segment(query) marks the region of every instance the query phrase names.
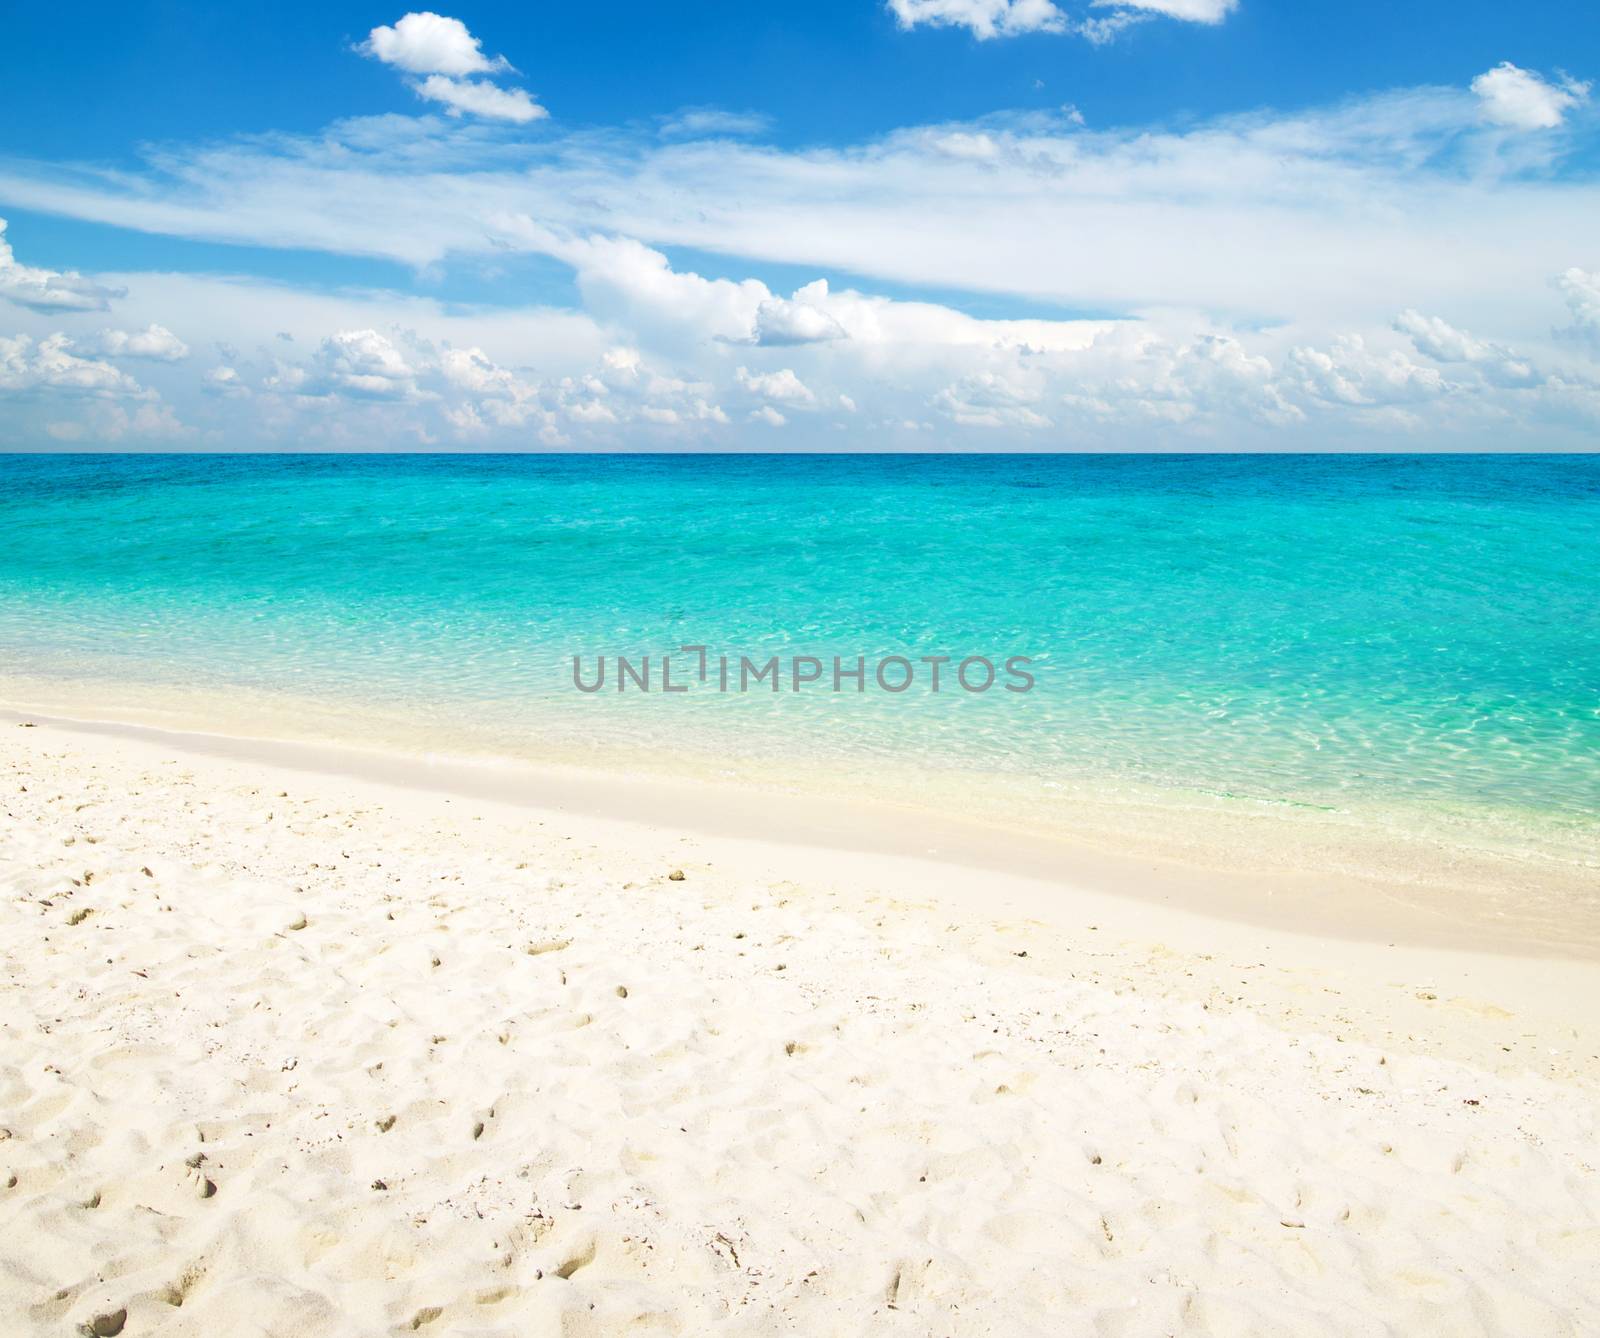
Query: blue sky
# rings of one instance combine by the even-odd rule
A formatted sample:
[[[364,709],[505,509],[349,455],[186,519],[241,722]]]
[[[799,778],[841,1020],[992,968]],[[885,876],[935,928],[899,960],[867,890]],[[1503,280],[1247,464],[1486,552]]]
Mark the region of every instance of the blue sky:
[[[239,13],[180,4],[75,7],[71,26],[37,5],[8,16],[0,81],[0,446],[148,448],[1081,449],[1593,447],[1600,427],[1600,138],[1592,80],[1600,76],[1600,15],[1568,5],[1300,3],[1266,0],[857,0],[853,3],[450,7],[439,13],[332,3]]]

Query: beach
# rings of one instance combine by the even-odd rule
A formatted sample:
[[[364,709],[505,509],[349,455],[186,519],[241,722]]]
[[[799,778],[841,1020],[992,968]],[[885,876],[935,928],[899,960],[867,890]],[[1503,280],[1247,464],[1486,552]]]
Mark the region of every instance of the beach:
[[[91,9],[8,8],[0,125],[0,1338],[1600,1338],[1600,74],[1600,5],[1326,7],[1233,0],[883,0],[841,5],[204,6],[171,0]]]
[[[171,457],[0,461],[0,1314],[22,1335],[687,1334],[1584,1334],[1599,1324],[1600,792],[1594,707],[1593,459],[728,458]]]
[[[0,1058],[0,1309],[18,1334],[1035,1333],[1585,1333],[1599,1315],[1600,1180],[1593,1162],[1600,1098],[1594,958],[1472,951],[1370,934],[1335,936],[1206,915],[1203,907],[902,854],[837,849],[429,788],[426,766],[394,764],[388,782],[237,748],[232,756],[40,719],[4,722]]]

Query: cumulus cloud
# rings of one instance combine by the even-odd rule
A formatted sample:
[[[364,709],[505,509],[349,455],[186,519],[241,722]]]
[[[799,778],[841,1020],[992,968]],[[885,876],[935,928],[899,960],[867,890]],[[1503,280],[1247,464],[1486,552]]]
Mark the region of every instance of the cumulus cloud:
[[[504,56],[485,57],[480,43],[460,20],[427,11],[408,13],[393,26],[376,26],[358,51],[419,78],[408,82],[419,97],[442,104],[453,117],[472,116],[524,125],[549,114],[523,89],[505,88],[487,79],[471,79],[463,76],[515,72]]]
[[[822,307],[829,297],[827,281],[820,279],[798,290],[790,300],[775,296],[762,300],[756,308],[754,335],[755,342],[765,345],[796,345],[828,341],[847,337],[843,326]]]
[[[1437,397],[1450,388],[1439,370],[1413,362],[1399,349],[1378,350],[1370,347],[1365,337],[1358,334],[1340,335],[1329,348],[1296,347],[1290,354],[1290,365],[1299,382],[1299,388],[1313,399],[1330,404],[1358,408],[1386,407],[1412,404]]]
[[[192,434],[179,420],[171,406],[157,402],[147,402],[130,407],[119,403],[91,403],[80,418],[48,421],[44,429],[52,439],[65,443],[92,441],[104,444],[115,444],[128,438],[159,439],[169,443],[178,443]]]
[[[488,58],[483,53],[480,40],[474,37],[460,20],[428,11],[408,13],[392,26],[381,25],[372,29],[367,41],[359,46],[362,53],[412,74],[436,74],[458,76],[512,69],[503,56]]]
[[[234,296],[229,281],[212,280],[196,306],[225,317],[230,304],[258,329],[253,337],[226,324],[205,329],[206,338],[235,350],[222,366],[196,373],[185,413],[229,440],[334,445],[427,443],[627,449],[652,443],[707,448],[739,441],[719,400],[733,395],[743,424],[783,428],[786,444],[835,444],[857,410],[885,428],[870,443],[893,446],[916,423],[917,442],[981,447],[1255,444],[1317,450],[1337,441],[1417,443],[1420,433],[1486,433],[1484,445],[1503,440],[1507,422],[1538,421],[1543,432],[1566,423],[1579,441],[1600,417],[1600,383],[1576,367],[1538,370],[1503,344],[1410,309],[1375,328],[1333,331],[1315,340],[1286,331],[1229,332],[1193,312],[1100,322],[983,320],[943,307],[806,284],[799,292],[849,330],[847,338],[791,345],[782,367],[752,367],[693,327],[662,328],[641,342],[616,342],[628,329],[619,319],[579,337],[572,313],[527,308],[498,318],[386,307],[378,297],[302,299],[344,309],[331,334],[297,324],[294,346],[311,350],[300,362],[281,361],[288,349],[269,334],[283,323],[270,304],[294,297],[279,287],[253,287]],[[41,356],[35,344],[4,351],[6,389],[26,392],[11,411],[12,430],[54,393],[90,402],[146,399],[107,362],[96,365],[61,338]],[[69,431],[79,441],[130,430],[99,411],[39,419],[39,432]],[[662,267],[668,285],[718,282]],[[1560,304],[1548,283],[1541,289],[1552,310]]]
[[[1211,25],[1219,23],[1237,8],[1238,0],[1091,0],[1094,8],[1110,11],[1103,16],[1073,21],[1051,0],[887,0],[901,27],[909,30],[919,25],[966,28],[981,40],[1040,32],[1057,33],[1075,31],[1097,44],[1105,43],[1130,26],[1150,18],[1163,17]]]
[[[984,371],[965,377],[940,391],[934,401],[936,407],[958,424],[969,427],[1016,427],[1034,429],[1052,426],[1051,420],[1035,408],[1042,396],[1042,389],[1036,378],[1025,378],[1014,373],[1009,374]]]
[[[136,381],[106,362],[81,357],[74,353],[72,340],[64,333],[56,333],[39,340],[24,334],[13,337],[0,336],[0,392],[51,390],[91,396],[136,396],[145,393]]]
[[[1538,74],[1503,60],[1497,67],[1480,75],[1472,81],[1471,88],[1480,100],[1481,113],[1489,122],[1517,130],[1553,129],[1562,125],[1567,112],[1587,101],[1591,85],[1562,75],[1557,83],[1551,83]]]
[[[328,292],[200,275],[105,275],[128,289],[115,331],[95,337],[87,317],[44,358],[39,347],[63,321],[17,313],[33,344],[7,351],[8,422],[86,433],[112,416],[44,414],[50,395],[116,395],[112,358],[157,355],[140,342],[172,328],[220,355],[221,368],[160,368],[160,389],[219,440],[354,445],[423,443],[728,446],[746,423],[785,426],[784,445],[839,444],[851,422],[889,426],[864,444],[891,443],[914,429],[925,446],[1338,445],[1426,427],[1440,445],[1504,444],[1508,425],[1537,425],[1541,442],[1590,440],[1600,401],[1586,344],[1600,337],[1600,279],[1571,265],[1591,254],[1599,191],[1584,159],[1550,170],[1579,140],[1550,136],[1525,169],[1520,139],[1482,121],[1466,87],[1412,90],[1299,113],[1232,116],[1187,127],[1088,130],[1052,115],[908,128],[861,144],[796,151],[720,137],[664,139],[652,128],[552,137],[536,146],[434,116],[342,123],[319,135],[170,150],[153,171],[98,178],[91,172],[0,165],[0,191],[22,204],[177,235],[385,257],[420,266],[503,264],[506,253],[551,257],[572,269],[578,301],[568,310],[513,305],[449,306],[420,294]],[[778,267],[820,277],[788,291],[748,276]],[[911,285],[962,295],[943,302],[884,296]],[[668,249],[718,256],[697,274]]]
[[[1568,329],[1558,332],[1564,336],[1600,343],[1600,273],[1593,273],[1574,267],[1566,270],[1557,278],[1556,283],[1571,313],[1572,323]]]
[[[548,380],[500,366],[480,348],[446,349],[440,354],[438,368],[449,400],[442,411],[459,436],[482,436],[503,430],[536,429],[540,441],[549,445],[568,445],[571,431],[608,433],[629,428],[670,429],[675,435],[727,425],[729,416],[710,398],[710,385],[662,374],[648,365],[636,348],[620,346],[606,350],[589,372]]]
[[[534,379],[498,365],[480,347],[447,349],[440,356],[440,367],[445,380],[453,387],[466,393],[467,403],[458,407],[456,425],[478,431],[494,428],[518,428],[531,424],[553,431],[553,416],[544,402],[540,384]]]
[[[74,271],[63,272],[21,265],[4,235],[8,221],[0,217],[0,297],[22,306],[41,311],[83,311],[106,310],[111,299],[122,295],[119,291],[102,287]]]
[[[816,399],[814,392],[802,382],[791,367],[768,373],[753,373],[741,365],[735,374],[738,385],[750,393],[766,399],[790,405],[808,405],[814,403]]]
[[[891,299],[847,289],[836,291],[822,278],[800,287],[788,299],[775,294],[760,280],[711,279],[674,268],[666,255],[631,238],[600,236],[566,239],[522,216],[497,220],[507,236],[573,266],[587,309],[604,319],[622,322],[642,333],[658,337],[691,337],[710,341],[790,346],[849,340],[863,345],[1036,347],[1044,350],[1086,346],[1106,321],[982,320],[940,304]]]
[[[446,105],[450,116],[470,115],[522,124],[546,117],[549,113],[522,89],[506,89],[486,81],[460,80],[441,75],[430,75],[415,88],[419,96]]]
[[[208,370],[202,377],[202,389],[205,394],[233,398],[245,398],[251,394],[249,387],[245,384],[235,368],[225,365],[219,365]]]
[[[1474,366],[1492,383],[1508,387],[1531,386],[1540,381],[1540,375],[1531,363],[1503,345],[1479,339],[1438,317],[1429,317],[1409,308],[1396,318],[1393,328],[1409,337],[1419,352],[1439,363]]]
[[[283,365],[267,382],[268,388],[304,396],[342,396],[385,401],[414,399],[419,394],[414,371],[392,339],[374,329],[354,329],[335,332],[322,341],[310,365]]]
[[[190,351],[185,343],[164,326],[152,323],[145,330],[133,332],[110,329],[102,331],[97,342],[97,351],[106,356],[143,359],[166,362],[177,362],[186,358]]]
[[[920,25],[966,28],[981,40],[1032,32],[1061,32],[1067,28],[1067,17],[1049,0],[889,0],[889,7],[902,28],[910,29]]]
[[[758,305],[772,294],[757,280],[708,279],[694,273],[676,271],[664,254],[628,237],[593,236],[573,238],[557,235],[522,216],[500,220],[503,227],[530,249],[542,252],[573,266],[587,308],[604,319],[616,319],[644,332],[695,330],[702,338],[749,342]]]

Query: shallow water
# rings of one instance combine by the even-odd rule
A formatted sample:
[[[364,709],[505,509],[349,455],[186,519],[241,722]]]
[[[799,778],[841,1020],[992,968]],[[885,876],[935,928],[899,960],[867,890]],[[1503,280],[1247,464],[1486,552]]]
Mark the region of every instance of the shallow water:
[[[0,456],[0,645],[5,675],[85,688],[109,711],[121,696],[188,691],[321,703],[357,737],[375,720],[406,721],[454,750],[564,758],[641,753],[778,772],[817,765],[862,775],[998,776],[1025,786],[1110,786],[1335,809],[1353,805],[1480,817],[1503,830],[1551,829],[1581,839],[1600,812],[1600,457],[1145,456],[907,457]],[[625,693],[574,691],[572,656],[653,658],[692,642],[732,655],[868,659],[868,691],[833,693],[829,675],[800,691]],[[910,691],[893,695],[870,684],[871,664],[887,656],[1031,656],[1034,691],[973,693],[926,690],[926,665]]]

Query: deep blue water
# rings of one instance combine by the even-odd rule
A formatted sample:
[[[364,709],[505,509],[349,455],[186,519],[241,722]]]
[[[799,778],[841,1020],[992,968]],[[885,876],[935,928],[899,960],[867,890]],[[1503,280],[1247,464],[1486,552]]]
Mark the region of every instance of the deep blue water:
[[[531,755],[584,741],[755,758],[769,752],[1094,779],[1321,804],[1347,796],[1600,817],[1600,457],[1249,456],[927,457],[0,456],[0,671],[90,686],[108,701],[138,689],[280,693],[436,721],[488,748]],[[798,693],[583,696],[570,687],[571,655],[662,654],[688,642],[749,656],[1031,655],[1033,693],[830,693],[827,682]]]

